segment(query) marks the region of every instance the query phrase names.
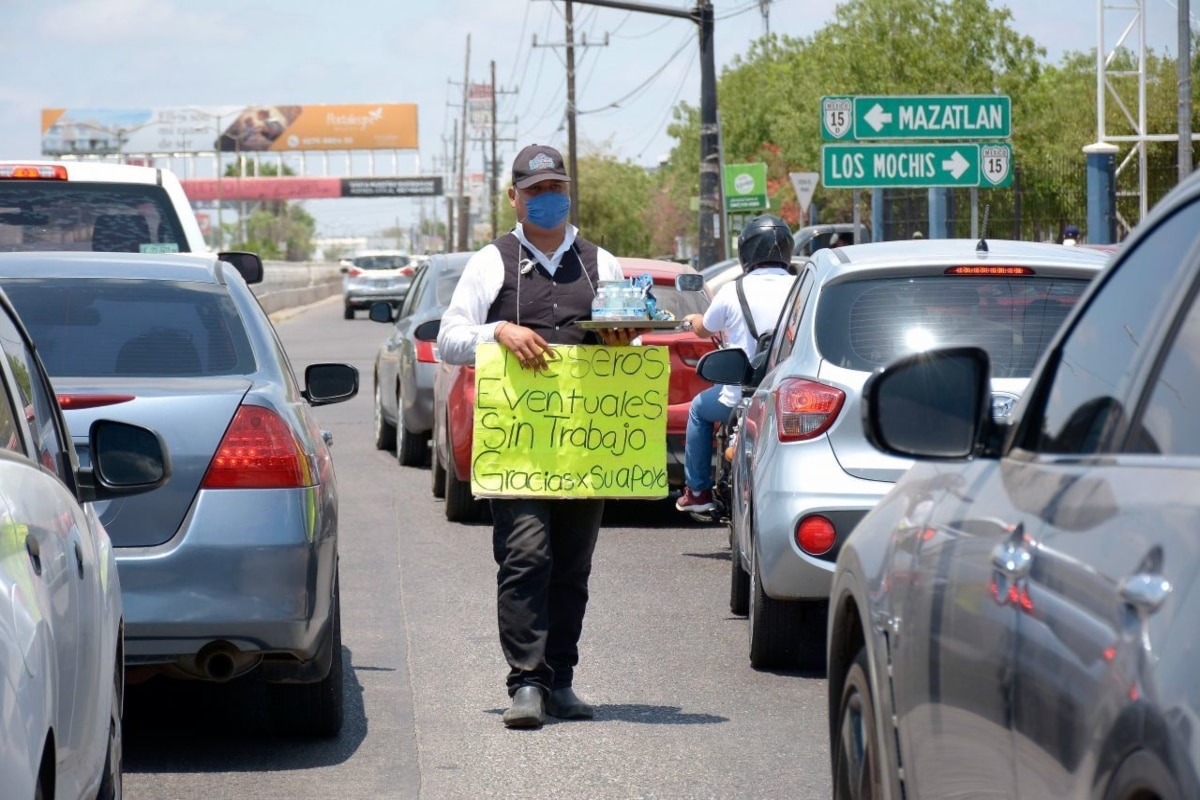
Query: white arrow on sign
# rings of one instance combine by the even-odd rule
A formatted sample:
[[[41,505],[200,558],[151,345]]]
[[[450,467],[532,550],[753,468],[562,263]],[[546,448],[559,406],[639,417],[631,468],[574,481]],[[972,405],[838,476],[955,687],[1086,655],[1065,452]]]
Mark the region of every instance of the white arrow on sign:
[[[864,118],[867,123],[878,133],[882,129],[884,125],[893,122],[893,114],[884,111],[881,105],[877,103],[868,111]]]
[[[958,179],[970,168],[970,164],[959,151],[954,151],[950,159],[942,161],[942,169],[950,172],[954,179]]]
[[[820,179],[820,173],[791,172],[789,176],[798,200],[802,217],[805,216]]]

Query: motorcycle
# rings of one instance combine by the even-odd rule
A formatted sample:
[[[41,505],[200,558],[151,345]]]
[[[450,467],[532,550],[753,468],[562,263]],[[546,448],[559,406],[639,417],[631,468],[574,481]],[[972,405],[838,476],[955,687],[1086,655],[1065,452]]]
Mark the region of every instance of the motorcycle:
[[[727,420],[716,427],[714,438],[716,456],[714,460],[714,479],[712,489],[713,508],[707,511],[689,512],[691,517],[699,522],[726,524],[730,523],[732,479],[732,458],[737,446],[738,433],[746,406],[748,398],[744,398],[731,411]]]

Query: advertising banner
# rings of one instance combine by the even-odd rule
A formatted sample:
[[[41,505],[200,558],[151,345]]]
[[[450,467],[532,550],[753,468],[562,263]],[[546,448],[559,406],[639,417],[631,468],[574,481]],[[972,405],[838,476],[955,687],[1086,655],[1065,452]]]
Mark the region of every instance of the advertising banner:
[[[731,212],[744,212],[765,210],[769,208],[769,201],[767,193],[767,167],[765,163],[727,164],[724,167],[724,186],[725,210]]]
[[[324,177],[268,176],[264,177],[235,177],[191,179],[181,179],[181,183],[190,201],[194,203],[217,200],[250,200],[263,201],[349,197],[399,197],[440,196],[442,192],[442,176],[370,177],[350,178]]]
[[[472,449],[472,492],[481,497],[663,498],[668,494],[666,471],[666,426],[670,363],[669,350],[664,347],[556,346],[548,369],[539,373],[522,368],[508,350],[492,342],[476,347],[476,396]]]
[[[417,108],[416,104],[353,104],[345,105],[270,105],[137,109],[42,109],[42,153],[47,156],[169,153],[238,152],[330,150],[405,150],[418,148]]]

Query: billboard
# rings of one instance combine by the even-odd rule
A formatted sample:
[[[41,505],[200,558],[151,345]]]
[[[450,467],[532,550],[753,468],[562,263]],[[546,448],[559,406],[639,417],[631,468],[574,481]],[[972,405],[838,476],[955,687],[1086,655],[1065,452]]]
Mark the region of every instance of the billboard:
[[[371,177],[344,178],[330,177],[272,177],[265,177],[181,179],[181,183],[190,201],[196,203],[217,200],[266,200],[270,201],[348,197],[402,197],[439,196],[443,194],[442,176],[412,176],[385,178]]]
[[[405,150],[418,148],[417,108],[415,104],[348,104],[339,105],[268,105],[135,109],[42,109],[42,153],[47,156],[169,153],[238,152],[332,150]]]

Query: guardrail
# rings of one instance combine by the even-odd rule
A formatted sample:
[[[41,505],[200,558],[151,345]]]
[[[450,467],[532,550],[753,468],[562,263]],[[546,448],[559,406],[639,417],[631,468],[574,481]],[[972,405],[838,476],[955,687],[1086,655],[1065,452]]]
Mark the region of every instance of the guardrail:
[[[265,311],[269,314],[282,310],[310,304],[334,295],[341,294],[342,276],[338,263],[264,261],[264,277],[262,282],[251,287]]]

